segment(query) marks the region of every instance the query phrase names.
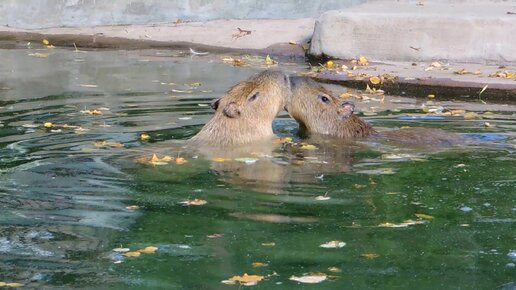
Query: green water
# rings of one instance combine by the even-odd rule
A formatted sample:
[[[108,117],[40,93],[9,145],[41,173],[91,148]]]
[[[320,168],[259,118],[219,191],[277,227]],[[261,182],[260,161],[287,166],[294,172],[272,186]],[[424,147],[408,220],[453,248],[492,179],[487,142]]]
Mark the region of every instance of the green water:
[[[220,282],[245,273],[265,276],[253,289],[514,289],[516,273],[516,231],[515,106],[469,104],[460,102],[441,103],[448,108],[476,108],[477,112],[494,111],[489,117],[490,127],[483,127],[484,120],[466,121],[459,117],[448,117],[438,120],[405,120],[397,118],[416,111],[422,101],[392,97],[391,109],[367,118],[377,127],[417,126],[440,127],[468,135],[470,143],[452,148],[415,148],[370,142],[344,144],[331,140],[308,140],[319,148],[311,151],[278,144],[266,154],[258,155],[249,152],[241,157],[257,158],[254,164],[209,161],[192,148],[182,149],[177,144],[196,133],[211,115],[211,109],[205,106],[235,83],[263,69],[258,65],[244,68],[231,66],[220,61],[223,56],[193,57],[165,51],[100,51],[76,52],[58,49],[38,51],[49,55],[42,57],[34,56],[35,49],[0,50],[3,65],[0,69],[0,282],[19,282],[29,289],[239,289],[239,285],[226,285]],[[135,163],[136,159],[153,153],[184,156],[189,163],[156,166]],[[273,124],[278,135],[295,138],[296,123],[284,113]],[[329,279],[318,284],[301,284],[288,278],[311,272],[325,272]],[[158,247],[156,253],[126,258],[112,249],[122,247],[138,250],[148,246]],[[100,140],[123,144],[123,148],[96,147],[94,142]],[[327,249],[319,245],[336,240],[346,242],[343,248]],[[179,202],[196,198],[206,200],[208,204],[184,206]],[[88,115],[79,111],[102,108],[103,115]],[[288,71],[303,70],[303,64],[281,66]],[[88,130],[77,131],[55,125],[76,125]],[[150,141],[139,140],[142,132],[150,133]],[[53,128],[42,127],[43,122],[53,122]],[[265,267],[252,267],[256,262],[265,263]],[[414,224],[402,224],[411,219]],[[330,197],[319,201],[318,196]]]

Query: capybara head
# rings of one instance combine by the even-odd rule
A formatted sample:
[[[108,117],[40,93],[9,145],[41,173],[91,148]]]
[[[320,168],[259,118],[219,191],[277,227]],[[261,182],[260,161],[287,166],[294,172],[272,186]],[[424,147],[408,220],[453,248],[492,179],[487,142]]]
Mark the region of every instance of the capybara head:
[[[289,113],[300,125],[300,133],[306,135],[315,133],[320,134],[330,135],[345,139],[352,138],[366,137],[374,132],[373,128],[366,122],[353,115],[355,107],[352,102],[346,101],[334,96],[330,91],[309,78],[305,77],[291,77],[291,89],[292,93],[287,100],[286,108]]]
[[[265,71],[257,75],[234,85],[227,93],[216,100],[212,103],[212,107],[215,111],[215,115],[201,130],[197,135],[192,138],[196,142],[209,145],[223,146],[241,145],[273,137],[272,126],[272,121],[280,111],[284,108],[286,97],[290,95],[290,82],[287,75],[278,71]]]

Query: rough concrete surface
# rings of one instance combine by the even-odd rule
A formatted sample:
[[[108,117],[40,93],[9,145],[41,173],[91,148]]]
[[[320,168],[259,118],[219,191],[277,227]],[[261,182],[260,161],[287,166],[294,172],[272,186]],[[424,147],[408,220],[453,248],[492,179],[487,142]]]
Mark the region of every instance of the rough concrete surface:
[[[336,58],[349,59],[364,55],[376,60],[417,61],[426,61],[440,59],[465,62],[503,63],[516,63],[516,37],[510,36],[515,34],[516,19],[516,1],[473,1],[435,2],[429,1],[411,2],[377,1],[364,4],[345,10],[325,12],[316,22],[310,53],[314,55],[325,55]]]
[[[77,28],[73,28],[23,29],[5,28],[0,29],[0,39],[5,39],[29,41],[40,41],[44,38],[48,39],[54,45],[73,46],[73,45],[91,47],[167,47],[220,48],[243,50],[263,50],[274,45],[285,44],[292,42],[299,44],[307,42],[311,37],[315,20],[310,18],[282,20],[217,20],[205,22],[169,23],[150,25],[104,26]],[[299,53],[299,48],[293,49]]]
[[[365,2],[367,0],[283,0],[275,1],[253,0],[0,0],[0,25],[13,27],[30,29],[56,27],[74,27],[139,24],[145,24],[165,22],[173,22],[179,19],[190,21],[205,21],[219,19],[288,19],[316,17],[322,12],[330,10],[341,9]]]

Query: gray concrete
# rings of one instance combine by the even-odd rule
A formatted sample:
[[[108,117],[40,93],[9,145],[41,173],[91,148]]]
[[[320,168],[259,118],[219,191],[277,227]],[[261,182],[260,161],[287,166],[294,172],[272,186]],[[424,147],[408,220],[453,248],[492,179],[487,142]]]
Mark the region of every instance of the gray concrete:
[[[464,62],[503,63],[516,63],[516,23],[516,15],[507,12],[516,13],[516,1],[448,1],[421,1],[425,5],[418,5],[414,2],[377,1],[368,3],[345,10],[325,12],[316,23],[310,53],[314,55],[325,55],[336,58],[349,59],[363,55],[375,60],[416,61],[426,61],[441,59]]]
[[[202,21],[218,19],[285,19],[316,17],[322,12],[330,10],[345,8],[365,2],[366,0],[281,0],[275,1],[253,0],[126,0],[0,0],[0,25],[7,25],[11,27],[21,28],[76,27],[103,25],[136,24],[144,24],[162,22],[173,22],[179,19],[186,21]]]

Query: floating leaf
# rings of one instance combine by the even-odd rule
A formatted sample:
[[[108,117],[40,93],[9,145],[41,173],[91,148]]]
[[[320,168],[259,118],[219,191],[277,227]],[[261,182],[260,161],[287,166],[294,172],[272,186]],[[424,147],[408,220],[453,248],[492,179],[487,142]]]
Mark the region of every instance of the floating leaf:
[[[175,159],[175,163],[179,165],[180,165],[184,164],[188,162],[185,158],[181,157],[176,157]]]
[[[140,136],[140,140],[145,141],[150,139],[151,138],[149,134],[145,133],[142,133]]]
[[[259,282],[263,280],[265,278],[264,276],[256,275],[248,275],[247,273],[243,273],[245,274],[241,276],[234,276],[228,279],[230,281],[239,282],[240,284],[248,286],[255,285]]]
[[[217,162],[225,162],[231,159],[227,159],[222,157],[215,157],[211,159],[212,161]]]
[[[263,246],[266,247],[274,247],[276,245],[275,242],[265,242],[260,244]]]
[[[259,160],[255,158],[243,157],[241,158],[236,158],[233,160],[247,164],[253,164],[257,162]]]
[[[395,228],[402,228],[407,227],[413,225],[423,224],[427,222],[423,220],[407,220],[402,223],[397,224],[388,222],[380,224],[378,227]]]
[[[434,217],[433,216],[421,213],[415,213],[415,216],[419,218],[429,220],[434,219]]]
[[[125,248],[119,247],[120,248],[116,248],[111,251],[122,253],[129,252],[130,250],[129,248]]]
[[[427,95],[427,99],[428,98],[432,99],[436,97],[435,96],[434,94],[431,94]]]
[[[47,128],[51,128],[53,125],[53,123],[51,122],[46,122],[42,125]]]
[[[330,267],[329,266],[328,271],[335,273],[343,272],[341,271],[343,270],[337,267]]]
[[[208,238],[220,238],[224,236],[224,234],[217,233],[213,234],[207,235]]]
[[[146,254],[151,254],[155,253],[158,249],[157,247],[153,246],[149,246],[144,248],[136,251],[138,251],[138,252]]]
[[[309,150],[314,150],[318,149],[315,145],[309,144],[302,144],[300,148],[302,149]]]
[[[362,254],[361,255],[361,256],[366,258],[369,259],[375,259],[379,257],[379,255],[375,253],[364,253]]]
[[[325,196],[317,196],[315,199],[315,200],[320,201],[325,201],[331,199],[331,197]]]
[[[196,199],[192,200],[188,200],[180,202],[179,203],[185,206],[188,206],[193,205],[198,206],[207,204],[207,201],[205,200],[199,199]]]
[[[98,86],[99,85],[91,84],[79,84],[80,87],[93,88],[97,88]]]
[[[325,66],[327,67],[325,68],[332,69],[334,68],[334,62],[332,60],[328,60],[330,61],[327,61]]]
[[[49,45],[50,43],[47,39],[43,39],[42,42],[44,45]]]
[[[124,256],[129,257],[138,257],[142,254],[138,251],[129,251],[131,252],[127,252],[123,254]]]
[[[470,120],[479,118],[479,115],[477,113],[473,112],[466,112],[464,115],[464,119],[466,120]]]
[[[294,281],[296,281],[302,283],[308,283],[313,284],[322,282],[326,280],[327,280],[327,275],[323,273],[309,273],[309,274],[302,276],[292,276],[288,279]]]
[[[81,110],[80,112],[84,114],[93,115],[103,115],[103,112],[99,110],[94,109],[92,110]]]
[[[253,262],[252,265],[253,268],[265,267],[269,265],[267,263],[257,262]]]
[[[341,248],[345,246],[346,244],[345,242],[337,240],[334,240],[320,245],[320,247],[325,248]]]

